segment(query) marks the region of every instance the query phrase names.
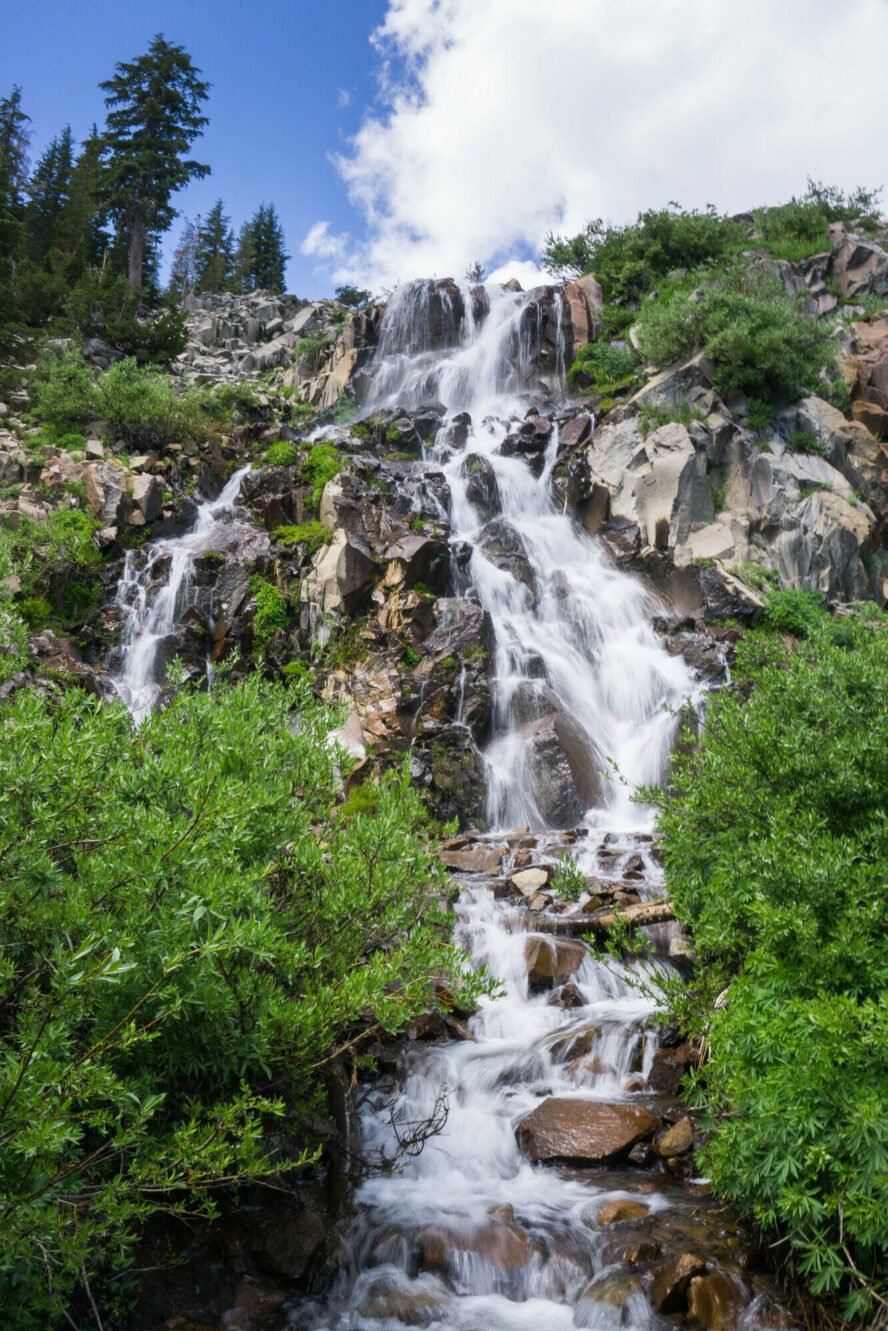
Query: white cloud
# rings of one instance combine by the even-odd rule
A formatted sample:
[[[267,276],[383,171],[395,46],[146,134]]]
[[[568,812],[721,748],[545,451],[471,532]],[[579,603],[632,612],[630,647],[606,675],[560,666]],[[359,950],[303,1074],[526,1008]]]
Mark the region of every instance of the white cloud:
[[[350,90],[343,88],[337,88],[337,104],[340,109],[344,109],[351,105],[352,99],[352,94]]]
[[[345,257],[347,241],[347,236],[331,234],[329,230],[329,221],[318,221],[310,229],[300,244],[300,252],[306,255],[315,256],[322,259],[341,260]]]
[[[878,183],[884,157],[884,125],[871,93],[882,85],[888,37],[888,4],[881,0],[619,0],[391,0],[385,19],[373,40],[381,62],[382,109],[367,118],[345,154],[335,159],[354,206],[364,218],[365,239],[346,248],[306,251],[339,261],[335,276],[378,287],[421,274],[461,274],[470,262],[499,263],[504,255],[534,252],[549,228],[576,231],[589,216],[625,220],[640,209],[676,199],[686,206],[716,205],[733,212],[803,190],[807,174],[843,185]],[[308,234],[324,245],[341,242],[317,226]]]

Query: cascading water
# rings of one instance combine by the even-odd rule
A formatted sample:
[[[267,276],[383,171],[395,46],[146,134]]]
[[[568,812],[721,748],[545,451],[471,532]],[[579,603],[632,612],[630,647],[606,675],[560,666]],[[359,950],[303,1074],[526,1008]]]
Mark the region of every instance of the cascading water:
[[[627,1238],[600,1226],[597,1212],[606,1201],[632,1201],[647,1233],[666,1213],[685,1225],[698,1223],[700,1203],[668,1177],[652,1185],[642,1173],[535,1167],[518,1148],[515,1123],[547,1097],[647,1106],[655,1100],[645,1079],[658,1046],[652,991],[629,984],[630,968],[603,964],[589,953],[570,977],[570,1000],[555,1006],[528,974],[526,909],[496,898],[492,883],[477,877],[457,902],[457,940],[502,983],[501,996],[482,1002],[467,1040],[412,1047],[393,1103],[381,1081],[362,1113],[362,1152],[391,1160],[418,1123],[440,1121],[421,1152],[362,1182],[342,1243],[341,1275],[325,1304],[291,1308],[289,1326],[317,1331],[391,1331],[420,1324],[469,1331],[555,1331],[563,1327],[674,1328],[653,1309],[642,1272],[620,1264]],[[632,786],[661,777],[681,704],[697,691],[687,664],[663,650],[649,622],[657,604],[638,581],[614,568],[603,549],[559,510],[550,492],[558,429],[530,459],[502,451],[528,414],[520,393],[530,387],[540,350],[541,322],[533,293],[458,291],[453,284],[413,283],[397,293],[387,309],[375,371],[375,409],[443,402],[448,413],[425,465],[444,469],[450,488],[452,543],[470,549],[463,590],[490,612],[495,638],[493,735],[486,752],[491,827],[519,830],[480,841],[503,856],[500,873],[508,874],[519,853],[550,864],[569,844],[582,871],[645,898],[663,891],[644,810],[630,801]],[[545,790],[547,750],[539,742],[547,725],[587,806],[579,834],[527,834],[554,822]],[[557,298],[554,366],[563,365]],[[765,1328],[753,1305],[742,1325]],[[471,482],[481,471],[485,477],[484,502]],[[636,962],[630,969],[643,976],[648,963]],[[741,1277],[727,1269],[727,1288]]]
[[[122,614],[121,661],[119,669],[112,677],[114,688],[138,724],[150,713],[162,689],[158,674],[158,656],[163,644],[174,631],[189,584],[193,581],[196,556],[214,548],[220,525],[232,514],[244,477],[251,468],[245,466],[233,474],[218,497],[199,506],[191,530],[180,537],[159,539],[151,545],[147,558],[141,568],[137,568],[134,551],[127,552],[122,576],[118,585],[117,602]],[[166,580],[158,586],[158,569],[166,568]]]

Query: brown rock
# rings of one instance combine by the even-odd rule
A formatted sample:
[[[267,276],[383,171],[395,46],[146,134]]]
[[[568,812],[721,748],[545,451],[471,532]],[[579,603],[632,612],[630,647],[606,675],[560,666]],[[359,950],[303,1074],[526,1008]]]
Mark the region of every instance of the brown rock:
[[[681,1120],[658,1137],[654,1144],[656,1152],[663,1158],[682,1156],[693,1150],[694,1142],[694,1130],[692,1121],[688,1116],[684,1116]]]
[[[529,935],[525,944],[525,957],[527,962],[529,982],[532,988],[545,989],[564,982],[579,969],[586,955],[586,949],[582,943],[575,940],[548,937],[544,935]]]
[[[593,1024],[582,1026],[576,1026],[554,1040],[549,1045],[550,1054],[555,1061],[562,1061],[579,1058],[591,1053],[601,1036],[601,1027]]]
[[[628,1152],[636,1143],[652,1136],[659,1124],[658,1117],[645,1108],[628,1104],[610,1104],[603,1102],[549,1097],[516,1124],[516,1135],[520,1147],[533,1162],[562,1159],[599,1163],[614,1159]]]
[[[674,1257],[656,1271],[653,1280],[650,1293],[651,1301],[656,1311],[668,1314],[684,1311],[687,1307],[688,1291],[691,1280],[695,1277],[707,1273],[707,1263],[695,1254],[685,1253]]]
[[[704,1275],[698,1275],[691,1279],[688,1289],[688,1327],[693,1331],[738,1331],[748,1298],[740,1282],[721,1271],[714,1271]]]
[[[581,990],[574,983],[567,983],[552,993],[548,1000],[547,1006],[555,1006],[569,1009],[583,1007],[586,1002]]]
[[[428,1270],[446,1270],[455,1254],[470,1252],[497,1270],[513,1271],[529,1264],[535,1255],[535,1250],[526,1232],[517,1225],[492,1221],[479,1229],[463,1232],[436,1226],[421,1230],[417,1237],[419,1247],[421,1268]]]
[[[534,897],[538,891],[548,883],[550,875],[549,870],[541,867],[531,867],[512,874],[510,882],[523,896],[530,898]]]
[[[641,1203],[625,1199],[612,1201],[604,1204],[598,1211],[596,1218],[599,1225],[607,1225],[642,1218],[648,1214],[648,1208]]]
[[[503,854],[502,849],[481,844],[462,850],[444,850],[439,853],[440,860],[448,867],[463,872],[490,874],[498,873],[501,869]]]
[[[639,1265],[656,1260],[661,1254],[661,1246],[657,1241],[649,1240],[632,1245],[623,1252],[622,1259],[626,1264]]]
[[[689,1043],[684,1043],[675,1048],[662,1048],[656,1051],[648,1078],[651,1088],[661,1094],[672,1096],[677,1095],[683,1077],[693,1062],[693,1053]]]
[[[585,414],[581,414],[564,423],[559,429],[559,443],[562,447],[569,448],[578,446],[587,440],[591,431],[591,418]]]

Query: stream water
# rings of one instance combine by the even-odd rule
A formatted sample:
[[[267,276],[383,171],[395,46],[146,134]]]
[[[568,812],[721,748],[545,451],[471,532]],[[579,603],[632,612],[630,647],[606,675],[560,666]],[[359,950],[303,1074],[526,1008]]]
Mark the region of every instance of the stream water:
[[[634,1240],[655,1238],[666,1223],[697,1243],[716,1240],[707,1200],[664,1173],[533,1165],[519,1147],[514,1126],[548,1097],[659,1107],[646,1080],[658,1047],[654,994],[630,982],[652,978],[648,963],[605,964],[588,953],[571,978],[571,1007],[534,988],[528,975],[526,907],[493,891],[494,882],[468,875],[456,908],[458,941],[502,982],[501,996],[482,1002],[467,1040],[411,1046],[402,1082],[388,1089],[382,1081],[363,1109],[362,1151],[400,1163],[362,1182],[343,1239],[341,1275],[324,1304],[292,1308],[289,1326],[320,1331],[385,1331],[426,1324],[469,1331],[554,1331],[561,1327],[649,1328],[690,1324],[656,1313],[643,1267],[621,1264],[628,1233],[598,1224],[600,1206],[614,1200],[635,1201]],[[493,735],[486,750],[489,832],[474,844],[500,849],[500,882],[523,847],[535,864],[552,864],[567,841],[582,872],[645,897],[662,893],[662,877],[651,846],[649,811],[631,801],[633,787],[662,777],[681,704],[698,700],[699,686],[685,661],[666,652],[650,624],[657,604],[639,581],[615,568],[601,545],[558,509],[550,479],[558,445],[557,427],[529,459],[502,451],[526,422],[531,382],[539,355],[540,320],[528,316],[528,295],[491,289],[481,310],[470,292],[437,294],[434,283],[414,283],[396,293],[386,312],[377,360],[374,407],[418,407],[433,398],[448,412],[423,466],[444,470],[451,494],[451,542],[470,549],[462,592],[478,599],[491,616],[495,639]],[[543,730],[569,750],[570,766],[588,799],[577,836],[565,838],[547,826],[546,764],[537,759]],[[731,1261],[723,1267],[727,1303],[734,1289],[745,1327],[769,1325]],[[398,1148],[423,1121],[439,1128],[415,1156]],[[654,931],[665,955],[672,925]],[[556,370],[563,364],[563,346],[555,346]],[[472,478],[483,478],[483,503]]]
[[[217,498],[199,504],[191,530],[179,537],[163,538],[152,543],[146,559],[139,565],[134,550],[126,553],[123,573],[118,585],[117,600],[123,619],[119,667],[112,677],[114,688],[129,710],[136,725],[152,711],[163,687],[160,666],[161,653],[180,620],[189,587],[194,577],[196,556],[215,548],[222,528],[232,516],[243,478],[251,468],[245,466],[234,473]]]

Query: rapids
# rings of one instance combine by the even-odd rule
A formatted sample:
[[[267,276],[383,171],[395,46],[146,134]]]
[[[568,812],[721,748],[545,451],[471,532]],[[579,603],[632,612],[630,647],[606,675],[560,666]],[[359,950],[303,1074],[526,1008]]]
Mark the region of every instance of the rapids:
[[[456,907],[456,941],[500,981],[500,996],[482,1002],[467,1040],[410,1044],[401,1081],[378,1080],[361,1113],[362,1155],[390,1163],[363,1180],[341,1235],[339,1275],[324,1301],[290,1307],[288,1327],[318,1331],[393,1331],[417,1324],[469,1331],[551,1331],[571,1327],[644,1329],[677,1325],[654,1312],[641,1280],[619,1263],[627,1238],[597,1224],[597,1211],[607,1201],[630,1199],[644,1207],[641,1238],[662,1218],[696,1225],[707,1204],[668,1176],[613,1169],[546,1168],[529,1163],[516,1142],[515,1123],[548,1096],[655,1105],[645,1079],[657,1051],[656,974],[649,962],[604,963],[589,953],[572,979],[574,1007],[554,1006],[528,982],[526,908],[494,894],[493,883],[476,876],[464,885]],[[567,844],[583,873],[626,887],[626,873],[642,899],[662,893],[662,877],[649,834],[650,812],[631,800],[633,788],[663,776],[681,705],[701,701],[697,682],[683,659],[668,655],[650,624],[658,604],[639,581],[614,567],[603,547],[558,509],[550,483],[559,440],[554,428],[536,465],[502,452],[503,441],[526,419],[532,396],[556,392],[565,354],[557,310],[554,384],[535,381],[542,329],[531,296],[500,289],[455,291],[452,284],[414,283],[396,292],[385,314],[370,409],[414,409],[435,400],[447,410],[437,438],[415,470],[420,485],[424,467],[443,469],[449,486],[451,543],[469,551],[460,594],[475,597],[491,616],[495,637],[493,734],[486,750],[489,831],[482,841],[504,848],[503,872],[508,874],[517,843],[532,846],[534,863],[554,863]],[[544,773],[534,761],[535,723],[553,710],[562,718],[593,794],[578,834],[565,836],[546,827]],[[481,464],[498,499],[492,514],[474,500],[469,479]],[[398,1149],[423,1121],[438,1126],[419,1152]],[[493,523],[515,557],[504,567],[486,539]],[[660,926],[656,934],[664,959],[672,926]],[[765,1327],[752,1304],[743,1324]]]

